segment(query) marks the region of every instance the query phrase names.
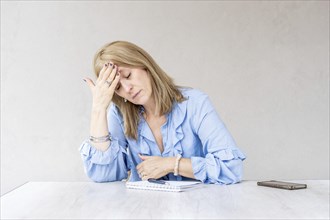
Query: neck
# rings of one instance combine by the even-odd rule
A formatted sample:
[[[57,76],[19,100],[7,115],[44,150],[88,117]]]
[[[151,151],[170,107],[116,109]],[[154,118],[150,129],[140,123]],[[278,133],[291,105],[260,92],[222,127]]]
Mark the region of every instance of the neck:
[[[143,107],[145,108],[145,112],[144,113],[146,118],[152,118],[159,117],[159,113],[155,111],[155,110],[154,106],[153,108],[149,108]]]
[[[157,113],[156,110],[156,105],[154,100],[150,100],[149,102],[144,105],[143,106],[145,110],[145,117],[149,117],[147,118],[154,117],[152,118],[157,117],[159,117],[160,116],[158,111]]]

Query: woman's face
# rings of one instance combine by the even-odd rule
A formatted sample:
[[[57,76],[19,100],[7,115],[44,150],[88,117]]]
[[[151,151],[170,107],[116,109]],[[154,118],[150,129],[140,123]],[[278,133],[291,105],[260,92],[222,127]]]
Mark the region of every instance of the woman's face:
[[[118,67],[118,70],[120,79],[115,91],[117,95],[129,101],[134,104],[139,105],[144,105],[148,103],[151,99],[152,90],[151,83],[149,76],[146,70],[138,68]]]

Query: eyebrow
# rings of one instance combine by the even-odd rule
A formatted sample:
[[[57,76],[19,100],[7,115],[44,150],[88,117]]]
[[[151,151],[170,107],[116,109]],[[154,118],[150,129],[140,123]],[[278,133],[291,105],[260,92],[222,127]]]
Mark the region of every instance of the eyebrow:
[[[129,71],[126,69],[122,69],[118,71],[121,73],[124,73]]]

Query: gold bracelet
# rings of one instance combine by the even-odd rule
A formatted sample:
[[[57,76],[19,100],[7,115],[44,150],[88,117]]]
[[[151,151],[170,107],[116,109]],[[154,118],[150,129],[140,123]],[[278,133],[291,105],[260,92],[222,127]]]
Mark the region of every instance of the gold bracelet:
[[[174,176],[178,176],[179,174],[179,163],[182,157],[181,153],[180,155],[179,153],[176,158],[176,160],[174,170]]]

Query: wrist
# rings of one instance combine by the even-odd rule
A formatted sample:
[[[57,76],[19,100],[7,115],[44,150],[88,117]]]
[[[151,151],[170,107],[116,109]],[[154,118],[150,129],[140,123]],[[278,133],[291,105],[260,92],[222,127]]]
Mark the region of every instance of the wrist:
[[[174,172],[176,157],[169,157],[167,158],[168,160],[166,164],[168,165],[166,171],[167,175],[169,173],[174,173]]]
[[[100,106],[96,106],[98,105],[94,106],[93,104],[92,109],[92,114],[99,114],[106,113],[107,109],[107,108]]]
[[[107,135],[100,136],[96,136],[90,135],[89,140],[94,143],[102,143],[110,141],[111,143],[112,139],[110,134],[109,131]]]

